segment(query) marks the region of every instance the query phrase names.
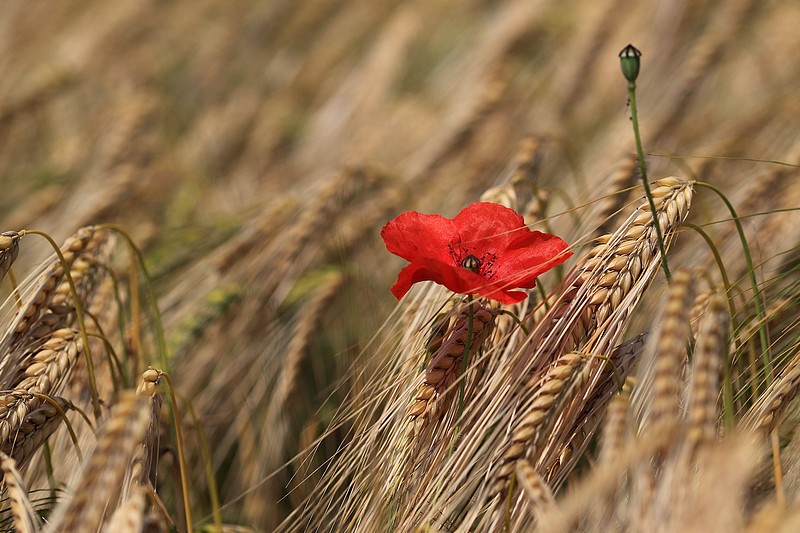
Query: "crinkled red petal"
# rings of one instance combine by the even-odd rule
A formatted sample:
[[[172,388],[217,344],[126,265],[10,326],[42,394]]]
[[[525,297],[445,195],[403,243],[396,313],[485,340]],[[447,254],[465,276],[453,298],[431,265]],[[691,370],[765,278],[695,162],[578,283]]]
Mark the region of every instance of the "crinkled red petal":
[[[428,215],[412,211],[403,213],[386,224],[380,232],[388,251],[411,262],[419,258],[432,258],[443,262],[452,261],[448,246],[451,242],[458,240],[457,233],[451,220],[436,214]]]
[[[413,284],[423,281],[432,281],[442,285],[454,292],[462,294],[477,294],[504,304],[512,304],[523,300],[528,296],[524,292],[508,290],[514,288],[489,281],[481,276],[463,268],[431,259],[423,258],[412,262],[400,271],[398,278],[391,291],[399,300],[408,292]]]
[[[460,211],[453,221],[454,226],[464,245],[469,248],[473,246],[479,249],[496,254],[501,253],[515,240],[531,231],[525,226],[523,217],[511,209],[496,203],[482,202],[475,202]]]
[[[567,243],[556,236],[537,231],[533,231],[520,237],[511,243],[498,259],[494,271],[494,280],[501,282],[513,287],[526,288],[535,288],[535,281],[538,276],[565,261],[572,255]]]

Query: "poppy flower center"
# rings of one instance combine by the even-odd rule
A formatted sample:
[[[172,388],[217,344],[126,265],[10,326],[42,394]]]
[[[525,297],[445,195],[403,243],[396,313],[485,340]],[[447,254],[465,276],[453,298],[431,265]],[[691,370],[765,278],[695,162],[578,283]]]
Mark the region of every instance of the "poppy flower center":
[[[481,261],[474,255],[470,254],[461,261],[461,265],[466,269],[471,271],[475,273],[480,273]]]

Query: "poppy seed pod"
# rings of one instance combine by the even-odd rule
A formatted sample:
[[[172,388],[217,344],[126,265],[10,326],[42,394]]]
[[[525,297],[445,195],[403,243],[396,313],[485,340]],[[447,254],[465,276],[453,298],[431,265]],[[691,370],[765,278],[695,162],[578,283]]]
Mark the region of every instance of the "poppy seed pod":
[[[641,52],[631,44],[629,44],[619,53],[621,67],[623,74],[628,81],[632,83],[636,81],[639,73]]]

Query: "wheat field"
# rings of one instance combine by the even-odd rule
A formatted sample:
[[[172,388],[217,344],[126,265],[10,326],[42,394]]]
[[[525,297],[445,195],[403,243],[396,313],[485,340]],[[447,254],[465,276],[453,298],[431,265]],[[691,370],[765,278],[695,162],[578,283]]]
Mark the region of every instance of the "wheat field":
[[[442,0],[391,2],[385,0],[56,2],[4,1],[0,7],[0,292],[0,467],[3,484],[0,529],[11,531],[356,531],[361,532],[496,531],[797,531],[800,525],[800,336],[800,3],[789,1]],[[451,216],[476,200],[500,203],[524,215],[527,226],[563,237],[575,255],[542,277],[525,301],[511,305],[464,297],[432,283],[417,284],[399,303],[389,290],[403,264],[384,249],[380,228],[399,213],[412,210]],[[631,101],[617,54],[630,42],[642,51],[636,99],[651,198],[646,198],[633,135]]]

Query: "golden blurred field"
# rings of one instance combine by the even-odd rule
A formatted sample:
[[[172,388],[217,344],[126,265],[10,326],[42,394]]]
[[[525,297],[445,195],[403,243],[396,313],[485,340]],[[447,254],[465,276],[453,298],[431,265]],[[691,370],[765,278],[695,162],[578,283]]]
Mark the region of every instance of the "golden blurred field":
[[[687,221],[706,231],[733,285],[726,294],[735,305],[730,351],[736,420],[746,420],[775,381],[797,369],[800,165],[800,3],[744,0],[676,2],[607,0],[252,1],[4,1],[0,7],[0,230],[42,230],[60,243],[85,225],[112,223],[125,229],[144,254],[163,322],[166,351],[162,356],[142,272],[133,290],[124,245],[107,254],[123,296],[101,296],[123,309],[101,332],[121,354],[128,381],[96,359],[104,415],[148,365],[168,372],[177,390],[188,476],[189,499],[194,528],[265,531],[280,530],[417,531],[486,529],[439,480],[430,498],[415,488],[406,515],[375,502],[399,480],[358,473],[388,468],[389,440],[371,450],[362,438],[384,415],[409,384],[391,364],[421,345],[425,321],[448,296],[423,288],[398,305],[388,290],[402,265],[380,243],[380,227],[403,210],[453,215],[491,188],[503,185],[525,163],[532,196],[527,222],[562,236],[576,252],[566,267],[576,267],[599,234],[614,231],[642,199],[625,84],[616,54],[630,42],[643,52],[637,95],[649,178],[677,177],[715,185],[737,209],[755,266],[748,268],[730,211],[712,191],[696,187]],[[719,481],[720,499],[731,499],[741,521],[694,515],[688,520],[607,518],[609,530],[661,523],[664,530],[760,531],[768,519],[789,528],[800,516],[793,399],[797,380],[790,375],[779,392],[781,412],[753,454],[742,480]],[[151,496],[141,514],[147,527],[185,529],[174,436],[166,393],[161,421],[148,429],[162,514]],[[72,495],[79,463],[63,427],[51,438],[55,470],[49,483],[41,454],[22,470],[36,511],[45,514]],[[712,249],[698,233],[681,227],[668,257],[672,269],[687,269],[706,297],[723,285]],[[621,341],[656,328],[669,285],[660,273],[623,321],[615,323]],[[574,494],[599,457],[595,430],[569,469],[558,474],[555,499]],[[45,241],[30,234],[21,241],[13,271],[23,287],[34,287],[29,274],[42,270],[49,249]],[[91,413],[84,363],[79,363],[59,393]],[[4,327],[12,328],[16,309],[9,279],[4,281]],[[520,527],[547,524],[535,511],[504,522],[509,531]],[[94,440],[80,416],[69,415],[89,454]],[[101,530],[120,501],[113,500],[89,528]],[[619,497],[618,509],[641,509],[641,502]],[[512,352],[512,341],[497,337],[494,347]],[[543,285],[554,292],[560,280],[548,274]],[[17,357],[6,334],[4,358]],[[4,377],[0,364],[0,387],[19,388]],[[565,529],[589,530],[578,518]],[[750,273],[762,291],[754,301]],[[721,509],[710,496],[706,514]],[[752,496],[741,506],[732,493]],[[87,309],[102,300],[90,294]]]

